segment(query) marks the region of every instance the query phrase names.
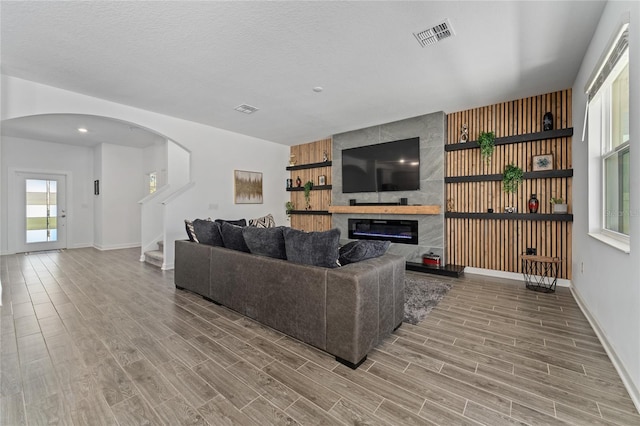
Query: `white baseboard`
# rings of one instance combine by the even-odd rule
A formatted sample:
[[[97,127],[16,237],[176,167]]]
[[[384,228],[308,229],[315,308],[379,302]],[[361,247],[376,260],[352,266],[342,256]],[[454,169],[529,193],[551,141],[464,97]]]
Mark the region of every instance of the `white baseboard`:
[[[571,292],[579,307],[585,316],[599,339],[611,361],[614,367],[618,373],[636,408],[640,413],[640,390],[634,384],[624,365],[607,339],[605,334],[595,318],[591,315],[579,293],[575,287],[571,287]]]
[[[104,245],[93,244],[93,247],[97,249],[97,250],[104,251],[120,249],[135,248],[139,248],[141,247],[140,243],[122,243],[124,244]]]
[[[502,278],[515,280],[524,282],[523,274],[519,273],[502,271],[488,269],[482,268],[469,267],[465,267],[464,272],[467,273],[494,277],[498,278]],[[572,285],[570,280],[558,278],[556,285],[559,287],[567,287],[571,288]]]
[[[163,263],[162,267],[160,268],[163,270],[173,270],[174,268],[174,264],[172,263]]]

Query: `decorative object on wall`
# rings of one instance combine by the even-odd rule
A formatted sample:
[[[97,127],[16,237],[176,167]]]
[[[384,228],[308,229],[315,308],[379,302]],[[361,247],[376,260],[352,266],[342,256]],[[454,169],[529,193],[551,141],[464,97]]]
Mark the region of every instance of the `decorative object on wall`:
[[[287,201],[285,204],[285,210],[287,217],[288,221],[289,220],[291,213],[295,208],[295,206],[291,201]]]
[[[94,180],[94,195],[99,195],[99,180]]]
[[[468,140],[468,126],[466,123],[461,125],[461,134],[460,138],[459,143],[466,143]]]
[[[523,170],[519,167],[517,167],[513,163],[506,165],[503,173],[503,188],[504,192],[509,193],[513,193],[517,191],[519,185],[523,179]]]
[[[296,164],[296,156],[294,155],[290,155],[289,166],[295,166]]]
[[[553,114],[550,112],[546,112],[543,117],[543,130],[546,131],[553,130]]]
[[[447,205],[446,203],[447,212],[455,212],[454,202],[452,198],[448,198],[450,199],[447,199]]]
[[[326,185],[326,176],[324,175],[320,175],[318,178],[318,184],[319,186],[323,186]]]
[[[552,213],[562,214],[566,214],[568,211],[568,207],[567,205],[562,198],[557,198],[553,197],[549,200],[552,205]]]
[[[302,185],[302,181],[299,175],[296,180],[296,187],[301,187]]]
[[[235,204],[263,204],[263,178],[261,172],[254,172],[235,170],[234,173],[234,200]]]
[[[311,181],[307,181],[304,185],[304,196],[306,205],[305,209],[308,210],[312,209],[311,208],[310,203],[310,193],[313,187],[313,182]]]
[[[508,206],[506,207],[505,208],[505,213],[517,213],[517,209],[516,207]]]
[[[544,155],[539,155],[533,156],[532,165],[532,170],[534,171],[553,170],[553,154],[546,154]]]
[[[481,132],[478,137],[477,141],[480,147],[480,152],[483,159],[487,165],[490,164],[491,159],[495,146],[495,134],[492,130],[491,132]]]
[[[329,161],[329,159],[328,154],[326,150],[324,150],[323,153],[323,162],[325,162]]]
[[[537,213],[538,211],[539,205],[539,201],[537,198],[536,194],[531,194],[531,196],[528,202],[528,206],[530,214],[531,213]]]
[[[293,187],[293,180],[289,178],[287,179],[286,180],[286,188],[289,189]]]

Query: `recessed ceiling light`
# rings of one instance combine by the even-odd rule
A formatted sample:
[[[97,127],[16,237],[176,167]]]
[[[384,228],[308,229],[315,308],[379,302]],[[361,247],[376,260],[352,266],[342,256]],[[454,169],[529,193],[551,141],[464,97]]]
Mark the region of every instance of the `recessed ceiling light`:
[[[323,87],[319,86],[317,86],[313,88],[313,91],[317,93],[319,93],[323,91]]]
[[[237,111],[248,114],[251,114],[259,110],[258,108],[247,104],[241,104],[234,108]]]
[[[89,131],[85,128],[83,128],[81,127],[77,129],[78,132],[82,133],[86,133]]]

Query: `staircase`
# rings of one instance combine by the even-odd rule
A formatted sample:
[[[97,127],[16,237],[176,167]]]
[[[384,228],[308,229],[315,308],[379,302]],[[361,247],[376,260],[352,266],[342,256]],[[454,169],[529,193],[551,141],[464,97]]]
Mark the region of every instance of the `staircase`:
[[[144,256],[145,262],[149,264],[157,267],[162,268],[164,261],[164,242],[158,240],[157,244],[158,246],[158,250],[145,251]]]

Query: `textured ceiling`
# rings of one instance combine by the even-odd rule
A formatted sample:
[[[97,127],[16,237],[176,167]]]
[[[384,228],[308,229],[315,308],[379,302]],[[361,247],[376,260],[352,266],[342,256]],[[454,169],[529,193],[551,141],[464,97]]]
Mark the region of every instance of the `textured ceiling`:
[[[499,2],[400,2],[206,2],[174,1],[26,2],[1,1],[1,73],[289,145],[315,140],[332,134],[437,111],[451,112],[571,87],[605,3],[601,1]],[[422,49],[412,34],[439,23],[448,17],[457,35]],[[252,115],[241,114],[232,108],[245,102],[260,109]],[[325,90],[318,94],[311,89],[321,85]]]

